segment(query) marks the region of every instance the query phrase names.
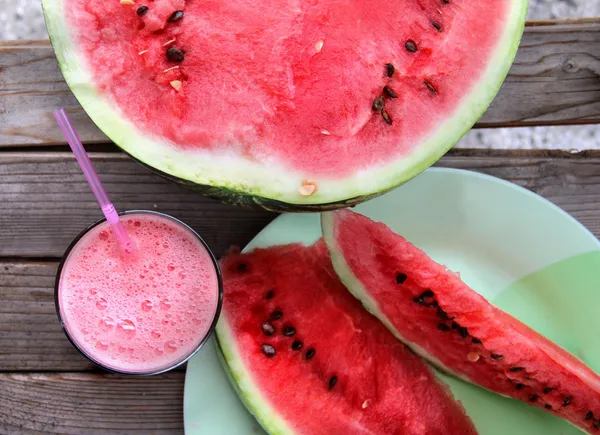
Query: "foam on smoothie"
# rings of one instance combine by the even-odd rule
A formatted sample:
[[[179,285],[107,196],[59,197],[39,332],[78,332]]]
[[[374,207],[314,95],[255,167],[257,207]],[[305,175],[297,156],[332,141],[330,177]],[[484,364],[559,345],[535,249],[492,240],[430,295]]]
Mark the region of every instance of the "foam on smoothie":
[[[150,214],[137,214],[122,216],[123,224],[138,248],[138,254],[133,257],[122,253],[107,223],[100,224],[88,232],[70,253],[61,274],[59,293],[61,316],[71,337],[86,354],[105,366],[124,372],[148,372],[162,369],[184,358],[198,345],[208,332],[216,312],[218,299],[218,279],[211,257],[201,242],[186,228],[167,218]]]

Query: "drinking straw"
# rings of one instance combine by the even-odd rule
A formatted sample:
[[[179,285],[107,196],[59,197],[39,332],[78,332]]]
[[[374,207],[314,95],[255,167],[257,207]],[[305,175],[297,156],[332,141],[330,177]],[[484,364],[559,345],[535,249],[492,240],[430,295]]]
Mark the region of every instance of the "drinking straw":
[[[131,254],[136,251],[136,246],[127,233],[114,206],[111,202],[87,153],[86,152],[63,107],[61,109],[53,112],[55,118],[72,151],[100,206],[112,230],[124,252]]]

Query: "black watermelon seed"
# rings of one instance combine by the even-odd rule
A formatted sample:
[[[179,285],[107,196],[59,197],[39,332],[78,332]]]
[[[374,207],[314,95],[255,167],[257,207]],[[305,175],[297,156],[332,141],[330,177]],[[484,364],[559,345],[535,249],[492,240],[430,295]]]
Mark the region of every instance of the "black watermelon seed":
[[[146,6],[141,6],[137,8],[136,12],[138,16],[142,16],[147,13],[147,11],[150,9]]]
[[[393,122],[390,116],[386,110],[384,108],[381,112],[382,116],[384,120],[388,125],[392,125],[393,123]]]
[[[275,294],[274,290],[270,290],[268,291],[267,291],[265,295],[265,299],[267,299],[268,300],[273,298]]]
[[[594,429],[600,429],[600,420],[597,420],[593,425]]]
[[[267,322],[264,322],[262,325],[262,330],[264,334],[268,336],[272,336],[275,332],[276,331],[274,326]]]
[[[450,0],[442,0],[442,3],[447,4],[451,3],[450,2]]]
[[[336,385],[337,381],[337,376],[332,376],[329,381],[328,384],[328,389],[331,390]]]
[[[546,394],[547,394],[553,391],[554,389],[555,388],[546,387],[548,388],[544,388],[543,393]]]
[[[434,292],[429,289],[426,289],[419,297],[419,299],[424,299],[434,297]]]
[[[425,85],[432,94],[437,94],[437,90],[435,88],[428,80],[424,80],[424,83]]]
[[[268,344],[263,344],[261,347],[262,351],[267,357],[271,358],[275,356],[276,354],[274,347]]]
[[[586,422],[587,421],[593,418],[593,413],[592,411],[588,411],[585,417]]]
[[[294,327],[290,326],[286,326],[283,330],[283,335],[289,337],[295,335],[296,331]]]
[[[552,408],[552,406],[550,404],[546,404],[545,407],[546,409],[551,410]]]
[[[460,327],[459,325],[458,330],[458,331],[461,337],[464,338],[468,337],[468,329],[465,327]]]
[[[292,343],[291,347],[292,349],[293,350],[297,351],[302,349],[303,345],[302,341],[296,340]]]
[[[390,87],[386,86],[383,88],[383,92],[389,97],[393,99],[399,98],[398,97],[398,96]]]
[[[181,20],[184,16],[184,11],[180,10],[176,10],[178,11],[174,11],[168,19],[167,21],[170,22],[175,22]]]
[[[237,265],[237,271],[241,272],[245,272],[248,268],[247,264],[243,263],[241,263]]]
[[[181,62],[184,60],[185,56],[184,52],[181,50],[175,47],[169,47],[166,52],[167,57],[169,61],[174,62]]]
[[[396,276],[396,280],[397,284],[403,284],[407,279],[407,275],[403,273],[398,273]]]
[[[269,316],[271,320],[278,320],[282,318],[283,314],[281,310],[277,309],[276,309]]]
[[[521,390],[521,389],[525,388],[525,385],[520,383],[517,383],[515,386],[517,390]]]
[[[372,105],[372,109],[377,112],[381,112],[383,109],[385,104],[383,96],[379,96],[374,100]]]
[[[434,300],[430,303],[426,304],[426,306],[433,308],[438,308],[438,302]]]
[[[416,43],[412,40],[408,40],[405,42],[405,46],[406,50],[412,53],[416,52],[417,51],[417,47]]]
[[[315,349],[311,348],[309,348],[306,353],[305,355],[307,360],[309,360],[313,358],[316,353]]]
[[[525,369],[522,367],[513,367],[509,369],[509,372],[513,372],[514,373],[523,371]]]
[[[471,342],[474,344],[482,344],[482,341],[476,338],[472,338]]]
[[[437,316],[444,320],[450,320],[450,318],[444,310],[439,307],[437,309]]]
[[[503,357],[503,355],[497,354],[492,353],[491,355],[490,353],[490,357],[495,360],[501,360]]]
[[[438,22],[434,21],[433,20],[432,25],[433,27],[440,32],[442,31],[441,25]]]
[[[458,323],[454,322],[453,321],[451,325],[452,329],[457,329],[459,327]]]
[[[443,323],[441,323],[437,325],[437,327],[440,331],[444,331],[445,332],[450,330],[450,327]]]
[[[530,402],[535,402],[538,398],[539,396],[537,394],[533,394],[529,399]]]
[[[386,73],[387,77],[392,77],[395,71],[395,68],[393,64],[389,63],[388,63],[386,64],[385,65]]]
[[[562,406],[565,407],[571,404],[573,399],[572,396],[567,396],[564,400]]]

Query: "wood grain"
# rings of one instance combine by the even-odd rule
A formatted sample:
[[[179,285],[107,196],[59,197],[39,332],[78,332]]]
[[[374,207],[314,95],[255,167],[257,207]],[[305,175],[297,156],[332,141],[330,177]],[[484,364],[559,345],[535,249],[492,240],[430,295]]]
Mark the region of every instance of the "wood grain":
[[[558,21],[534,22],[527,26],[516,58],[509,75],[496,98],[476,127],[547,125],[591,123],[600,123],[600,22],[596,20],[577,20],[573,21]],[[65,143],[50,112],[59,107],[66,107],[84,141],[88,143],[107,141],[106,137],[95,127],[79,106],[63,79],[48,41],[0,41],[0,146],[48,145]]]
[[[184,373],[174,372],[169,374],[145,378],[137,378],[89,373],[38,373],[26,374],[10,373],[0,374],[0,434],[63,434],[110,435],[147,434],[152,435],[183,434],[183,395]]]

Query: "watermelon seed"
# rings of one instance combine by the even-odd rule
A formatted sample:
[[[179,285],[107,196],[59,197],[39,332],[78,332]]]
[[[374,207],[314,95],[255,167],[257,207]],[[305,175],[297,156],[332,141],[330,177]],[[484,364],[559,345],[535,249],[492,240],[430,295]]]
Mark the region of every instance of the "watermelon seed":
[[[439,307],[437,309],[437,316],[444,320],[450,320],[450,318],[444,310]]]
[[[137,8],[136,12],[138,16],[142,16],[146,14],[147,13],[149,9],[148,7],[144,5]]]
[[[471,342],[474,344],[482,344],[481,340],[480,340],[476,338],[472,338]]]
[[[567,396],[564,400],[562,406],[565,407],[571,404],[573,399],[572,396]]]
[[[176,40],[176,38],[174,38],[168,41],[161,45],[163,46],[163,47],[171,44],[175,42]]]
[[[263,344],[261,347],[262,351],[265,355],[266,356],[270,358],[274,357],[276,354],[274,347],[268,344]]]
[[[336,385],[337,381],[337,376],[332,376],[329,381],[328,385],[328,389],[331,390]]]
[[[463,327],[459,326],[458,329],[458,331],[461,337],[464,338],[468,337],[468,331],[466,327]]]
[[[449,328],[446,324],[443,323],[441,323],[437,325],[437,328],[441,331],[445,332],[450,330],[450,326]]]
[[[386,63],[385,65],[387,78],[388,77],[392,77],[394,75],[395,69],[394,65],[391,63]]]
[[[311,348],[309,348],[306,353],[305,355],[307,360],[309,360],[313,358],[316,353],[315,349]]]
[[[594,429],[600,429],[600,420],[597,420],[593,425]]]
[[[303,346],[303,344],[301,341],[297,340],[295,340],[292,344],[291,348],[296,351],[301,350]]]
[[[181,62],[183,61],[185,57],[185,52],[175,47],[169,47],[166,52],[166,55],[169,61],[174,62]]]
[[[177,66],[174,66],[170,68],[168,68],[164,70],[163,69],[163,73],[165,73],[175,69],[179,69],[179,68],[178,64]]]
[[[553,391],[554,389],[555,388],[546,387],[548,388],[544,388],[543,393],[546,394],[547,394]]]
[[[405,42],[405,46],[406,50],[412,53],[416,52],[417,51],[417,47],[416,43],[412,40],[408,40]]]
[[[545,404],[545,408],[549,410],[553,409],[551,408],[553,407],[549,404]]]
[[[438,22],[434,21],[433,20],[432,25],[433,27],[440,32],[442,31],[441,25]]]
[[[392,123],[393,123],[391,118],[387,111],[384,108],[381,112],[382,116],[384,120],[388,125],[392,125]]]
[[[181,10],[175,10],[168,19],[167,21],[170,22],[176,22],[180,20],[184,17],[184,12]]]
[[[425,305],[432,308],[438,308],[438,302],[434,300],[430,303]]]
[[[500,360],[504,357],[503,356],[499,354],[495,354],[493,353],[489,356],[493,359],[496,360]]]
[[[450,0],[442,0],[442,3],[447,4],[451,3],[450,2]]]
[[[365,400],[362,404],[362,409],[366,409],[369,405],[370,403],[370,399]]]
[[[517,390],[521,390],[521,389],[525,388],[525,385],[520,383],[517,383],[515,386]]]
[[[178,91],[180,90],[182,86],[182,82],[178,80],[173,80],[175,81],[171,81],[170,84],[176,91]]]
[[[538,398],[539,396],[537,394],[533,394],[529,399],[530,402],[535,402]]]
[[[457,323],[453,321],[451,326],[453,330],[454,329],[457,329],[459,327],[458,323]]]
[[[396,276],[396,280],[397,284],[402,284],[406,281],[407,277],[407,275],[403,273],[398,273]]]
[[[245,272],[247,269],[247,264],[243,263],[239,263],[236,267],[237,271],[240,272]]]
[[[315,182],[311,180],[303,180],[301,186],[298,190],[299,193],[303,196],[309,196],[316,192],[318,188],[316,182]]]
[[[593,418],[593,413],[592,411],[588,411],[588,412],[585,417],[586,422],[587,421]]]
[[[421,293],[421,295],[417,298],[422,299],[431,298],[435,296],[434,292],[429,289],[428,289]]]
[[[525,369],[522,367],[513,367],[509,369],[509,372],[514,372],[514,373],[523,371]]]
[[[474,352],[469,352],[467,356],[467,359],[472,362],[476,362],[480,359],[480,355]]]
[[[283,314],[281,310],[277,309],[270,314],[270,319],[273,320],[278,320],[282,318]]]
[[[134,5],[135,3],[134,4],[133,0],[120,0],[120,4],[125,5]]]
[[[383,89],[383,92],[389,97],[393,99],[399,98],[398,97],[398,96],[392,89],[387,86],[386,85]]]
[[[137,55],[141,55],[146,53],[150,50],[145,49],[147,50],[143,50],[137,53],[139,54]]]
[[[385,104],[383,96],[379,96],[373,101],[372,108],[375,111],[379,112],[383,110],[384,108],[384,104]]]
[[[425,85],[432,94],[437,94],[437,90],[434,87],[428,80],[424,80],[424,83]]]
[[[265,299],[267,299],[268,300],[273,298],[275,294],[274,290],[270,290],[268,291],[267,291],[265,295]]]
[[[290,326],[286,326],[283,330],[283,335],[289,337],[295,335],[296,331],[294,327]]]
[[[262,330],[264,334],[268,336],[272,336],[275,332],[275,327],[269,323],[268,322],[264,322],[262,325]]]

